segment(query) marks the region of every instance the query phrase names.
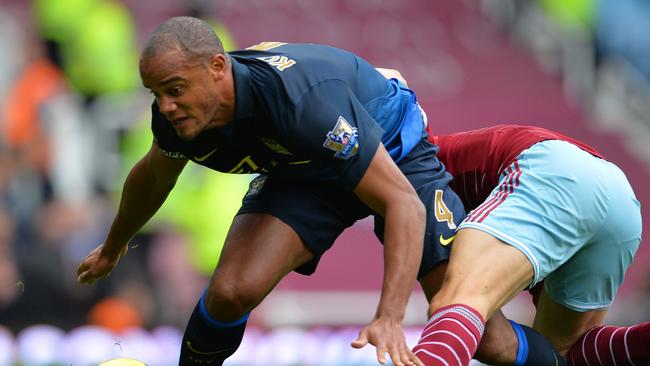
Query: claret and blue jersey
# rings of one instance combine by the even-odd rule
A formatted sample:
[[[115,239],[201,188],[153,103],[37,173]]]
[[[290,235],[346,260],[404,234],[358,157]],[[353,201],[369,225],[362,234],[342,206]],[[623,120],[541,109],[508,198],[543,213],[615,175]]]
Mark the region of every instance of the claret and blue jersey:
[[[157,144],[167,156],[187,158],[207,167],[227,173],[261,173],[285,178],[315,181],[338,181],[351,190],[356,185],[365,172],[380,142],[384,144],[395,161],[401,160],[423,138],[423,124],[414,93],[394,80],[387,80],[368,63],[352,53],[332,47],[309,44],[287,44],[276,42],[265,42],[245,50],[229,53],[234,77],[236,105],[235,119],[225,127],[206,130],[190,142],[180,139],[171,125],[159,111],[155,102],[152,107],[152,127]]]

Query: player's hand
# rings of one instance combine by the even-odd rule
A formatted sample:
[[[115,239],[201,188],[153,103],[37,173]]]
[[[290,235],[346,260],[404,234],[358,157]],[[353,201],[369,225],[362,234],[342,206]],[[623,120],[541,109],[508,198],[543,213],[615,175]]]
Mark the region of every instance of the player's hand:
[[[361,348],[365,346],[369,343],[376,347],[377,354],[377,358],[380,364],[386,365],[386,352],[388,352],[392,361],[395,366],[425,366],[411,351],[406,342],[401,322],[397,320],[375,319],[361,330],[357,339],[350,344],[355,348]]]
[[[129,245],[125,245],[123,249],[116,255],[112,255],[103,250],[104,243],[90,252],[86,258],[81,262],[77,270],[77,279],[79,283],[83,283],[92,284],[97,279],[103,278],[107,277],[116,265],[120,257],[126,254]]]

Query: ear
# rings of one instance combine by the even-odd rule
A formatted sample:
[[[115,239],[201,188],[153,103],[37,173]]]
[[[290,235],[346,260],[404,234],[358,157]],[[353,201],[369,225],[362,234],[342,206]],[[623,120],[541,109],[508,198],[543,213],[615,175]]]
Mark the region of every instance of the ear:
[[[215,81],[221,80],[225,75],[227,68],[227,57],[223,54],[216,54],[210,58],[209,65],[209,69],[212,76]]]

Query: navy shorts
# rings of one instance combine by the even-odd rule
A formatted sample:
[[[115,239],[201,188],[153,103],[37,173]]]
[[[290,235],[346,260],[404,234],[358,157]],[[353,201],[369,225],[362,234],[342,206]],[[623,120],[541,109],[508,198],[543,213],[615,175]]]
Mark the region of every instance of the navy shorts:
[[[289,182],[269,176],[260,175],[252,181],[238,214],[249,213],[267,213],[280,219],[294,229],[316,258],[295,270],[299,273],[309,275],[314,272],[321,257],[333,244],[338,236],[357,221],[374,213],[350,191],[344,191],[337,185],[330,182]],[[456,228],[465,218],[464,208],[459,198],[448,186],[452,178],[436,155],[438,148],[424,137],[397,165],[413,186],[427,209],[427,218],[423,256],[418,275],[419,279],[434,268],[439,262],[448,260],[450,251],[450,243],[454,237]],[[375,233],[383,243],[384,219],[380,216],[375,215]]]

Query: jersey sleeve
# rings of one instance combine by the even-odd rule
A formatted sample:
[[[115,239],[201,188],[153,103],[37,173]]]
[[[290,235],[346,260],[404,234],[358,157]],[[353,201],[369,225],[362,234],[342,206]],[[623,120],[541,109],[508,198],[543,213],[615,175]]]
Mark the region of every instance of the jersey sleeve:
[[[169,158],[176,159],[187,159],[186,155],[182,152],[181,142],[178,141],[179,139],[171,125],[159,111],[156,103],[154,102],[151,107],[152,111],[152,122],[151,127],[154,137],[154,141],[164,155]]]
[[[345,188],[351,190],[355,188],[365,173],[380,143],[384,131],[368,113],[347,84],[340,80],[329,80],[320,83],[309,90],[296,105],[294,120],[288,133],[294,135],[291,139],[302,150],[308,155],[315,156],[333,169],[339,176],[339,182]]]

